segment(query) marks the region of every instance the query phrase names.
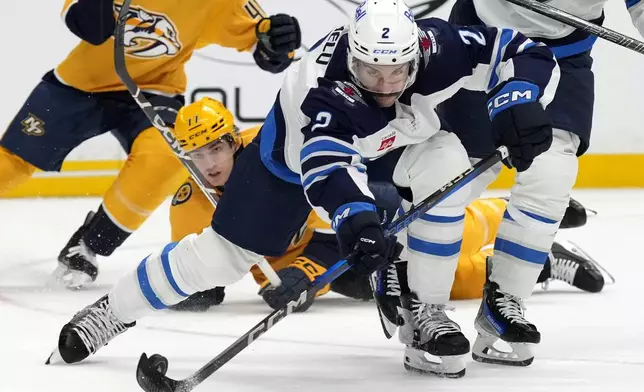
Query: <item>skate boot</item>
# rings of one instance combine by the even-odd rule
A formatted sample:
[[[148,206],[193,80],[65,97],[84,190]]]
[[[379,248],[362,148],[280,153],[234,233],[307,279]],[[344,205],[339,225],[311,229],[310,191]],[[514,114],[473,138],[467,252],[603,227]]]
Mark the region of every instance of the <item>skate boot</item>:
[[[214,287],[216,288],[195,293],[176,305],[170,306],[169,309],[177,311],[202,312],[207,311],[210,307],[218,305],[222,303],[225,297],[225,287]]]
[[[379,315],[379,317],[385,336],[389,339],[394,335],[398,327],[403,324],[400,306],[401,308],[400,296],[404,293],[409,293],[407,282],[407,261],[399,261],[390,264],[384,269],[374,272],[370,277],[370,282]]]
[[[482,303],[475,321],[475,329],[479,332],[472,351],[472,358],[479,362],[516,366],[527,366],[531,364],[534,358],[534,348],[540,341],[540,334],[534,325],[528,322],[524,317],[524,307],[521,300],[500,290],[498,284],[488,280],[484,286]],[[509,345],[512,351],[506,352],[498,349],[493,346],[498,340],[502,340]]]
[[[460,331],[460,327],[445,314],[445,305],[421,303],[414,293],[401,295],[403,325],[399,330],[399,340],[406,345],[404,361],[405,370],[429,373],[442,377],[453,378],[459,378],[464,376],[466,371],[465,364],[465,355],[470,352],[470,343]],[[430,359],[427,354],[434,357]]]
[[[98,273],[98,264],[96,259],[96,255],[84,242],[83,237],[89,226],[89,223],[94,216],[94,212],[90,211],[87,216],[84,223],[72,236],[66,245],[61,251],[58,257],[58,266],[52,274],[57,283],[71,289],[76,289],[80,288],[88,283],[95,281]]]
[[[548,259],[537,281],[546,291],[551,280],[559,280],[585,291],[595,293],[599,292],[603,289],[605,282],[600,266],[592,259],[588,257],[577,247],[569,243],[562,243],[554,242],[551,249]]]
[[[104,346],[115,337],[135,325],[135,322],[126,324],[118,320],[113,314],[108,301],[108,296],[106,295],[93,304],[88,306],[76,314],[68,323],[64,325],[60,333],[58,344],[46,362],[48,364],[63,361],[69,364],[79,362],[83,360]]]

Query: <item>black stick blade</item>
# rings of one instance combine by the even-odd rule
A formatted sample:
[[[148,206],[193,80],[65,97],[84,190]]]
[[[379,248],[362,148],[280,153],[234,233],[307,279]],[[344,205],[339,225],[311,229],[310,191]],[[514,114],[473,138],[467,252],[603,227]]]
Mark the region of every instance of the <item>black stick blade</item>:
[[[168,368],[168,362],[166,358],[160,355],[154,354],[149,359],[144,352],[140,358],[137,368],[136,377],[139,385],[145,392],[176,392],[177,381],[164,376]]]

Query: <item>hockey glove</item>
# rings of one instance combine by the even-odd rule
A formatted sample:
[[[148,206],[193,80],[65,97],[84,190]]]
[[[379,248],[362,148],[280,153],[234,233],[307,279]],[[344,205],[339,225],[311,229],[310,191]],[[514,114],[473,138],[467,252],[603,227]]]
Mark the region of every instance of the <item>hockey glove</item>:
[[[341,253],[353,267],[356,274],[360,276],[366,276],[382,268],[387,264],[397,259],[403,249],[402,245],[398,244],[395,236],[385,237],[384,232],[379,219],[378,213],[374,211],[363,211],[350,216],[342,221],[336,228],[336,233],[338,240]]]
[[[301,32],[297,19],[285,14],[278,14],[270,17],[261,19],[256,26],[256,34],[258,42],[253,56],[257,65],[262,69],[272,73],[278,73],[283,71],[290,65],[293,60],[296,49],[300,47],[301,43]]]
[[[222,303],[225,297],[225,287],[216,287],[212,289],[195,293],[179,303],[169,307],[169,309],[179,311],[202,312],[207,311],[210,307],[218,305]]]
[[[549,149],[552,142],[553,135],[551,122],[550,118],[538,101],[538,87],[530,82],[513,79],[494,88],[488,95],[488,110],[492,124],[494,141],[497,146],[505,145],[509,149],[512,165],[520,172],[527,170],[537,156]]]
[[[278,287],[273,287],[267,280],[259,292],[259,293],[270,307],[275,310],[281,309],[290,301],[297,298],[304,289],[319,276],[326,272],[325,268],[305,257],[298,257],[294,262],[287,267],[278,271],[277,274],[283,283]],[[310,301],[295,309],[296,312],[305,312],[312,304],[313,300]],[[330,290],[330,285],[327,285],[317,292],[315,296],[320,296],[325,294]]]

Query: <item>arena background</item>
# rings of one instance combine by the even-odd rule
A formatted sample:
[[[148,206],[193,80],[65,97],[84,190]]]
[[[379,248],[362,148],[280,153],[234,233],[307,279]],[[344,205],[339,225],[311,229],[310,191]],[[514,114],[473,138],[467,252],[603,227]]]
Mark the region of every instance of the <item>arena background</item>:
[[[594,51],[596,80],[596,99],[593,138],[589,153],[581,159],[579,175],[576,186],[587,188],[644,187],[644,133],[641,114],[644,60],[644,56],[599,39]],[[0,24],[9,35],[3,42],[3,54],[0,63],[0,80],[3,90],[0,100],[0,127],[3,131],[41,76],[65,57],[67,53],[79,40],[66,29],[59,16],[63,1],[39,0],[3,0],[3,11],[0,15]],[[250,54],[212,46],[197,52],[187,66],[189,83],[187,97],[190,102],[206,94],[224,101],[233,112],[242,128],[260,123],[268,111],[281,84],[282,75],[273,75],[262,71],[256,67]],[[113,180],[125,157],[116,140],[110,135],[105,135],[84,143],[70,154],[60,173],[38,173],[27,183],[11,192],[7,197],[101,195]],[[286,12],[297,17],[302,27],[304,44],[307,48],[335,26],[345,23],[358,2],[354,0],[265,0],[260,2],[268,13]],[[606,26],[636,38],[641,38],[631,22],[623,2],[611,0],[606,7]],[[408,0],[417,17],[437,16],[447,17],[453,1]],[[494,188],[506,188],[512,185],[512,173],[506,170],[494,184]],[[30,24],[25,25],[26,16]]]

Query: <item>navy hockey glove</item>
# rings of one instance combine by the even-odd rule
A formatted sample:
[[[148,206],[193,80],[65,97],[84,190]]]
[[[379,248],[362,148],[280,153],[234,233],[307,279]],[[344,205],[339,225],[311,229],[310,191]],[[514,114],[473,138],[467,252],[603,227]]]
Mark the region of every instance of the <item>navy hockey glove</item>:
[[[347,261],[352,264],[356,275],[365,276],[384,267],[389,263],[397,259],[403,249],[394,236],[385,237],[380,221],[379,216],[374,207],[374,211],[365,211],[359,212],[344,219],[336,228],[336,234],[338,239],[340,251],[343,257],[347,257]],[[340,216],[344,213],[339,211]]]
[[[492,124],[494,141],[497,146],[505,145],[509,149],[512,165],[520,172],[527,170],[537,156],[549,149],[553,138],[553,132],[550,118],[538,101],[538,87],[530,82],[513,79],[501,84],[492,90],[488,96],[488,110]]]
[[[263,299],[272,309],[277,310],[286,306],[289,301],[298,298],[302,291],[307,289],[308,285],[327,270],[323,267],[304,256],[299,256],[293,263],[276,272],[282,283],[279,287],[275,287],[266,282],[259,292]],[[312,299],[294,310],[296,312],[305,312],[312,304],[314,299]],[[330,285],[327,285],[316,293],[316,297],[326,294],[330,289]]]
[[[256,26],[256,34],[258,42],[253,56],[257,65],[264,70],[273,73],[278,73],[283,71],[290,65],[293,60],[296,49],[300,47],[301,43],[301,31],[297,19],[285,14],[278,14],[270,17],[261,19]]]

